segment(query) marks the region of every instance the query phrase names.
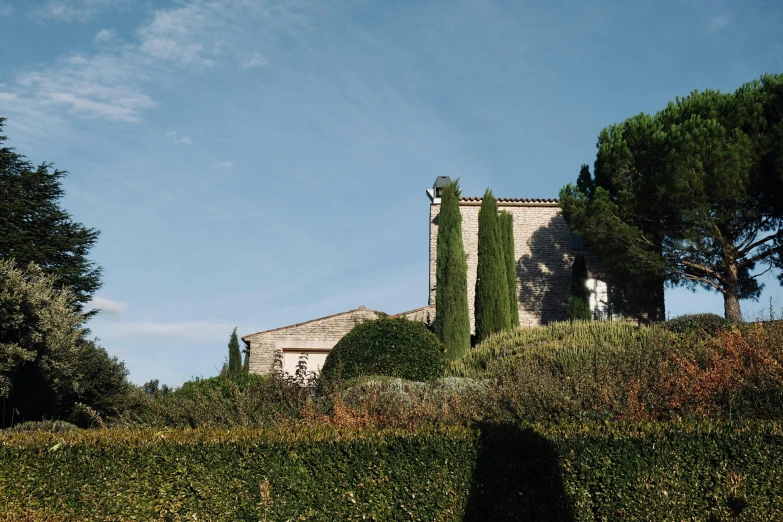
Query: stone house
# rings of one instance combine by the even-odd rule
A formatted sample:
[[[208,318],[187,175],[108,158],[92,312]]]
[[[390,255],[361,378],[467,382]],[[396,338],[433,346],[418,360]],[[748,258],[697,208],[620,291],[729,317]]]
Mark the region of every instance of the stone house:
[[[518,285],[517,289],[520,326],[535,326],[568,319],[572,263],[576,254],[585,256],[589,275],[588,285],[592,291],[590,305],[596,319],[642,322],[662,320],[664,316],[663,287],[622,293],[611,285],[596,259],[585,250],[580,239],[571,233],[561,213],[556,199],[498,198],[498,209],[512,214],[514,226],[514,240]],[[250,369],[251,373],[266,374],[272,371],[276,351],[282,353],[284,371],[293,373],[301,353],[308,354],[308,368],[318,370],[331,349],[357,322],[377,318],[378,312],[363,307],[297,324],[247,335],[241,338],[250,350]],[[413,320],[434,321],[436,292],[435,283],[438,218],[440,210],[440,191],[450,179],[441,175],[427,192],[430,201],[429,224],[429,301],[427,306],[399,314]],[[468,297],[472,332],[478,245],[478,216],[482,197],[461,197],[460,202],[463,239],[468,265]]]

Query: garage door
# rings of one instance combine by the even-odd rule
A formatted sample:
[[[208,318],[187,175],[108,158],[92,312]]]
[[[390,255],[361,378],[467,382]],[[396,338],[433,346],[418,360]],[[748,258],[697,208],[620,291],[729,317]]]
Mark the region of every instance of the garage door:
[[[319,373],[330,350],[320,350],[287,348],[283,350],[283,371],[288,374],[293,376],[295,374],[300,357],[303,353],[307,355],[307,372],[313,371]]]

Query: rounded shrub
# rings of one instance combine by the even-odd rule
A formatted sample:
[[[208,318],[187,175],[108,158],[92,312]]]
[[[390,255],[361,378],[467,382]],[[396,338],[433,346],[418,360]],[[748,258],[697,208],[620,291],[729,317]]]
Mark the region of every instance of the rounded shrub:
[[[8,429],[8,431],[15,432],[36,432],[34,431],[57,433],[82,431],[79,427],[73,424],[59,420],[45,420],[41,421],[29,421],[17,424],[14,426]]]
[[[402,318],[381,317],[358,324],[339,341],[328,355],[321,372],[322,382],[332,382],[343,381],[364,375],[382,375],[417,381],[425,381],[441,376],[445,368],[445,359],[444,348],[440,341],[423,323]]]
[[[710,313],[701,313],[699,314],[688,314],[676,317],[663,323],[665,328],[674,333],[683,334],[715,335],[719,330],[732,328],[733,323],[716,314]]]

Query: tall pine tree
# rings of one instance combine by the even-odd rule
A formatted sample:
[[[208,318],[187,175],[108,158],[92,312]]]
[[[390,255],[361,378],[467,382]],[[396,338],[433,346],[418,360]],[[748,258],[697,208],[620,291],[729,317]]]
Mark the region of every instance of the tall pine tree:
[[[462,220],[459,208],[459,186],[457,180],[446,185],[441,191],[441,206],[438,218],[437,257],[436,268],[436,309],[435,332],[445,347],[447,358],[456,360],[470,350],[470,334],[469,311],[467,293],[467,265],[462,236],[461,225]]]
[[[236,328],[233,329],[228,345],[229,353],[228,368],[228,372],[231,377],[236,377],[240,375],[242,366],[241,356],[238,338],[236,332]]]
[[[503,245],[509,295],[509,309],[512,329],[520,326],[519,317],[517,291],[517,283],[516,260],[514,249],[513,216],[509,213],[504,211],[499,214],[499,221]]]
[[[27,267],[31,261],[39,266],[47,275],[53,275],[55,287],[68,286],[75,295],[74,308],[80,311],[100,286],[101,268],[87,258],[89,252],[96,242],[99,232],[72,220],[70,215],[61,207],[61,199],[65,195],[60,180],[65,177],[66,172],[51,168],[51,164],[43,163],[36,167],[22,155],[15,152],[13,148],[3,147],[7,137],[0,135],[0,259],[14,259],[18,266]],[[0,133],[3,128],[5,118],[0,117]]]
[[[490,189],[486,189],[479,212],[477,273],[476,288],[474,308],[475,312],[475,327],[476,341],[480,342],[492,334],[504,330],[511,330],[511,321],[509,308],[509,300],[508,279],[507,275],[498,216],[497,202]]]
[[[576,255],[573,264],[572,273],[570,305],[570,321],[588,320],[592,320],[593,317],[589,302],[590,292],[587,286],[588,273],[583,255]]]

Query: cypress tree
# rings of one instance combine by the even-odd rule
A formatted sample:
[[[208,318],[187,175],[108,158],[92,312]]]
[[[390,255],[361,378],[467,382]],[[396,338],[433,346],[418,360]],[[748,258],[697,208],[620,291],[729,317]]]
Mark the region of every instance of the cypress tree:
[[[512,329],[520,326],[518,308],[517,285],[516,261],[514,247],[513,218],[510,213],[504,211],[499,214],[499,221],[502,237],[509,295],[509,309]]]
[[[493,333],[511,329],[508,282],[498,217],[497,202],[490,189],[486,189],[479,212],[478,249],[476,290],[474,307],[475,313],[475,327],[476,341],[480,342]]]
[[[469,351],[470,345],[470,335],[469,312],[467,293],[467,265],[462,236],[461,225],[462,220],[459,208],[459,187],[458,180],[445,185],[441,193],[441,207],[438,219],[437,256],[436,267],[436,309],[435,332],[445,347],[447,359],[457,359]]]
[[[238,338],[236,334],[236,328],[233,329],[228,345],[229,353],[228,368],[228,372],[231,377],[237,377],[241,371],[241,356]]]
[[[588,274],[584,257],[581,255],[576,255],[573,263],[572,272],[570,308],[570,322],[582,320],[592,320],[593,318],[589,303],[590,291],[586,285]]]
[[[249,374],[249,362],[250,350],[248,346],[247,348],[243,349],[244,354],[243,369],[243,373],[245,374]]]

